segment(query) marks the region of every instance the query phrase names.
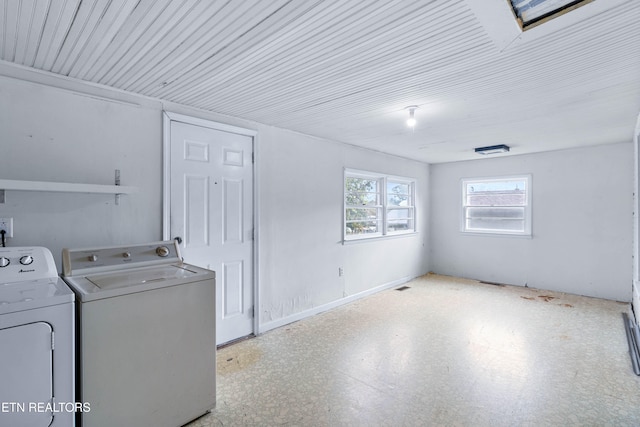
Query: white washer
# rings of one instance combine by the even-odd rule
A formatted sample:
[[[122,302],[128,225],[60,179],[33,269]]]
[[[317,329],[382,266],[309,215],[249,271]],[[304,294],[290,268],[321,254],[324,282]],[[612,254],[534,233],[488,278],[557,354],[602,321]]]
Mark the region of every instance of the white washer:
[[[203,415],[215,406],[216,343],[215,338],[215,272],[183,263],[176,242],[167,241],[139,245],[63,250],[63,277],[76,294],[78,310],[78,399],[90,405],[91,411],[79,413],[81,427],[145,426],[154,427],[177,427]]]
[[[74,393],[74,294],[59,277],[51,252],[44,247],[1,247],[0,252],[0,426],[23,427],[68,427],[74,425],[75,398]]]

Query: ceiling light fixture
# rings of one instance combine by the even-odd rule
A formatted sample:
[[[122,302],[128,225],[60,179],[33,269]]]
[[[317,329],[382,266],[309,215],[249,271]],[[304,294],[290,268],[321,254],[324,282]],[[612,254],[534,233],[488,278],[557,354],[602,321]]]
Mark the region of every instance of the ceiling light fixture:
[[[417,122],[415,118],[415,110],[419,108],[418,106],[414,105],[406,107],[404,109],[409,111],[409,117],[406,122],[408,127],[414,128]]]
[[[501,144],[499,145],[498,145],[482,147],[475,148],[475,152],[479,154],[486,155],[502,153],[508,152],[510,151],[510,147],[506,145],[502,144]]]

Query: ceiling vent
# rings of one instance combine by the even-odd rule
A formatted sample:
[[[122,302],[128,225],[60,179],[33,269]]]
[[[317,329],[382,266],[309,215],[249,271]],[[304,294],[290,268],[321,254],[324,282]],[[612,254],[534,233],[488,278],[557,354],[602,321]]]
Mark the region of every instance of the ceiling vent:
[[[506,145],[502,144],[498,145],[497,145],[482,147],[475,148],[475,152],[479,154],[486,155],[488,155],[508,152],[510,151],[510,147]]]

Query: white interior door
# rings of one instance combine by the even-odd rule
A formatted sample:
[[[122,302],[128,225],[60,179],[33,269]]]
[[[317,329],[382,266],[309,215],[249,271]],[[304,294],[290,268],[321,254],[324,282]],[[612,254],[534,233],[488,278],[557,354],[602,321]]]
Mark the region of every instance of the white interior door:
[[[182,254],[186,262],[216,271],[216,343],[221,344],[253,333],[253,161],[253,137],[208,127],[171,120],[170,125],[170,231],[171,238],[182,237]]]

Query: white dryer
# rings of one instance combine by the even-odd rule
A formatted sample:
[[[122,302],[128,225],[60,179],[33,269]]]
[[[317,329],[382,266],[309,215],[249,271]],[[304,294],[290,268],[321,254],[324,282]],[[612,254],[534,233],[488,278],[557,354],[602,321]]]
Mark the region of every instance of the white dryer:
[[[59,277],[51,252],[44,247],[0,247],[0,426],[23,427],[68,427],[75,425],[74,366],[74,294]]]

